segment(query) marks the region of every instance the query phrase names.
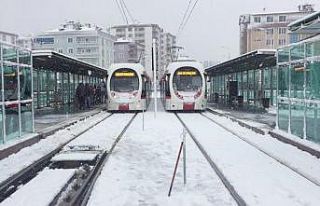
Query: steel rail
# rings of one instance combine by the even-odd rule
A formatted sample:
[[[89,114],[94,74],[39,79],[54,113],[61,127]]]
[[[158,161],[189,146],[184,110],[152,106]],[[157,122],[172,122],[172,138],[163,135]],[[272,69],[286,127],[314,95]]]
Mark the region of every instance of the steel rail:
[[[218,176],[237,204],[239,206],[246,206],[247,204],[244,200],[238,193],[233,186],[228,180],[223,173],[216,164],[211,158],[206,151],[202,145],[193,134],[186,124],[176,112],[175,114],[176,116],[183,126],[187,131],[190,136],[197,146],[200,151],[206,159],[207,161]]]

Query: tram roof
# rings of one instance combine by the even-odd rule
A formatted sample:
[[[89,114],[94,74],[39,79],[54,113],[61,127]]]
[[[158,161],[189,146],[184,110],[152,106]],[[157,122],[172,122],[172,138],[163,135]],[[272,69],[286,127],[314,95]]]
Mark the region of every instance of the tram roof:
[[[33,67],[37,69],[39,68],[41,69],[62,72],[70,72],[76,74],[89,75],[89,71],[91,71],[91,76],[95,76],[104,77],[107,75],[107,70],[105,69],[89,63],[82,61],[66,55],[50,50],[32,50]]]
[[[254,70],[277,65],[276,64],[276,50],[270,49],[265,49],[261,50],[256,50],[242,55],[238,57],[219,64],[210,67],[205,69],[205,70],[208,74],[209,75],[213,76],[217,75],[226,74],[244,71],[249,70]]]

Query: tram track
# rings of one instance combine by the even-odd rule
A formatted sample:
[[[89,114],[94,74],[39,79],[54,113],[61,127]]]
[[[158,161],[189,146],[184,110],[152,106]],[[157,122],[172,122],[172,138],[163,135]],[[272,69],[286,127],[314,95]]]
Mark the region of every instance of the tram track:
[[[289,169],[298,175],[302,177],[313,184],[319,187],[320,187],[320,182],[306,174],[294,167],[290,165],[276,156],[269,152],[264,149],[257,144],[251,141],[237,133],[231,129],[223,125],[217,121],[202,113],[200,115],[227,131],[241,140],[247,144],[254,148],[260,152],[276,161],[283,166]]]
[[[70,143],[78,138],[82,135],[88,133],[92,129],[112,116],[116,118],[122,119],[121,115],[117,116],[118,115],[111,114],[100,120],[82,132],[60,146],[49,154],[43,157],[36,162],[4,182],[1,186],[1,202],[5,200],[14,193],[19,190],[20,185],[25,185],[30,182],[32,184],[35,179],[45,170],[48,174],[57,170],[60,171],[68,171],[68,173],[73,172],[73,174],[64,184],[59,191],[48,205],[52,206],[55,205],[61,205],[65,206],[70,205],[86,205],[94,185],[102,169],[108,160],[114,149],[123,136],[126,131],[137,115],[136,113],[127,117],[128,121],[122,122],[126,124],[121,126],[116,134],[116,138],[110,142],[111,145],[106,148],[101,149],[90,145],[79,145],[79,149]],[[60,156],[58,155],[70,155],[71,160],[56,162],[52,160]],[[82,162],[81,155],[89,155],[96,155],[92,160]],[[80,155],[80,160],[74,161],[72,155]]]
[[[245,201],[239,194],[235,189],[234,187],[226,177],[218,166],[212,159],[207,152],[203,146],[198,140],[191,130],[187,125],[177,113],[175,113],[175,115],[179,121],[183,126],[186,130],[196,145],[211,167],[217,175],[222,182],[223,184],[229,192],[233,199],[234,199],[238,206],[246,206],[247,204]]]
[[[33,163],[0,183],[0,203],[8,197],[17,190],[20,185],[23,185],[27,183],[36,176],[38,172],[42,170],[50,164],[50,160],[53,156],[57,154],[68,144],[80,136],[99,124],[107,119],[113,115],[114,114],[110,114],[84,130],[56,148],[46,155],[42,157]]]
[[[123,137],[125,133],[129,127],[136,117],[138,113],[135,113],[133,117],[130,120],[125,126],[121,132],[117,137],[109,150],[104,152],[102,157],[93,171],[90,175],[86,182],[81,188],[81,189],[73,199],[67,204],[63,203],[58,205],[64,205],[76,206],[80,205],[83,206],[87,205],[88,202],[95,183],[97,180],[102,170],[106,164],[113,152],[118,143]]]
[[[81,132],[62,144],[58,147],[25,168],[0,183],[0,203],[16,191],[20,185],[23,185],[27,183],[35,177],[36,175],[50,164],[50,159],[57,154],[68,144],[77,138],[96,126],[107,119],[113,115],[114,114],[110,114],[108,115],[89,127],[82,131]]]

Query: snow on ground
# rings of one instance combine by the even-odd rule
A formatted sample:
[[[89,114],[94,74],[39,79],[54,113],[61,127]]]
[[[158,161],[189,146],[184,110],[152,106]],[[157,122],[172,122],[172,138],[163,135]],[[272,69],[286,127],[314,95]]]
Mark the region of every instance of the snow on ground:
[[[52,162],[67,161],[92,161],[97,157],[98,153],[96,152],[68,152],[64,153],[60,153],[54,156],[51,160]]]
[[[142,115],[141,113],[129,128],[124,137],[118,144],[102,172],[95,185],[88,205],[137,205],[202,205],[237,205],[234,201],[192,141],[188,137],[187,148],[187,183],[184,187],[183,180],[182,160],[180,163],[171,197],[167,197],[175,162],[181,141],[182,126],[174,115],[170,113],[158,112],[155,120],[153,112],[145,112],[145,130],[142,132]]]
[[[223,125],[227,125],[227,127],[238,134],[242,137],[248,140],[254,144],[260,146],[258,147],[267,152],[281,161],[300,171],[306,176],[320,184],[320,160],[314,156],[310,155],[310,154],[299,149],[289,144],[286,144],[274,138],[269,135],[264,135],[258,134],[252,131],[242,127],[238,124],[225,117],[221,117],[214,115],[210,113],[206,113],[207,116],[222,124]]]
[[[73,138],[75,136],[104,118],[111,114],[103,112],[80,122],[65,129],[61,130],[50,136],[29,147],[27,147],[19,151],[18,153],[10,155],[10,156],[0,161],[0,166],[1,170],[0,175],[0,182],[5,180],[14,174],[25,168],[45,155],[57,148],[62,144]]]
[[[28,183],[20,188],[17,192],[13,193],[10,197],[4,200],[0,205],[3,206],[27,206],[25,205],[40,206],[49,205],[54,198],[60,191],[61,189],[68,181],[74,174],[75,170],[70,169],[66,170],[58,169],[53,170],[51,169],[46,169],[40,173],[37,177],[33,179]]]
[[[100,150],[109,149],[113,143],[114,141],[123,129],[133,116],[134,114],[130,113],[128,114],[116,113],[87,132],[81,135],[77,138],[69,143],[66,147],[81,146],[85,145],[86,146],[92,146]]]
[[[198,139],[213,160],[223,172],[226,177],[249,205],[319,205],[320,199],[320,187],[308,181],[301,176],[274,160],[264,154],[220,127],[198,114],[181,114],[182,118],[191,129],[193,133]],[[229,120],[223,124],[229,127],[235,126]],[[291,154],[283,148],[283,155]],[[276,149],[280,142],[272,144]],[[311,161],[318,165],[320,162]],[[318,166],[310,164],[309,167]],[[308,157],[306,161],[311,160]],[[246,130],[247,134],[250,131]],[[216,116],[214,118],[220,118]]]

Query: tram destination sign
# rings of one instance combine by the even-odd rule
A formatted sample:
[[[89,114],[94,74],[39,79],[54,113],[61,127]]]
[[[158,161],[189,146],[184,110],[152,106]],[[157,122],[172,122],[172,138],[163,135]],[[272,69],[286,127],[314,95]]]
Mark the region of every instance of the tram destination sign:
[[[197,72],[195,71],[179,71],[178,70],[177,75],[182,76],[196,76],[197,74]]]
[[[134,77],[135,75],[135,73],[133,72],[115,72],[115,77]]]

